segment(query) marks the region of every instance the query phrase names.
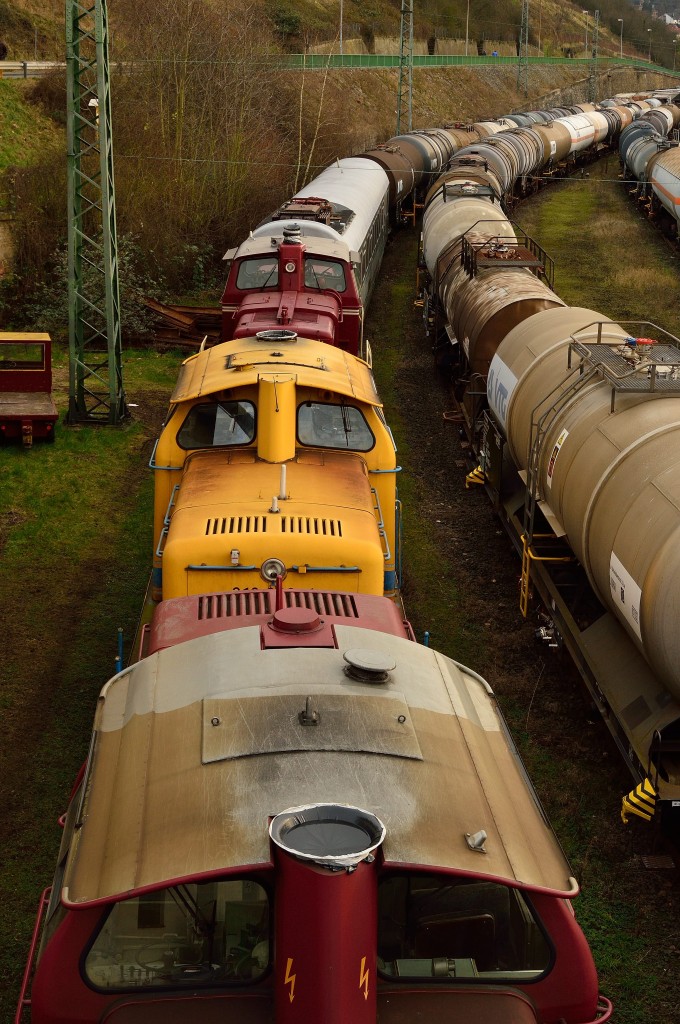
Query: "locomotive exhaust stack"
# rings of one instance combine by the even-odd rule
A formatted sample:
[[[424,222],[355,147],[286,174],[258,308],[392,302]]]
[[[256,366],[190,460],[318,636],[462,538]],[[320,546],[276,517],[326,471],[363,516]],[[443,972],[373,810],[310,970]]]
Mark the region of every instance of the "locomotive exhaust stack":
[[[377,867],[375,853],[385,838],[385,828],[375,814],[352,807],[322,804],[290,809],[277,815],[269,825],[279,877],[275,932],[276,948],[281,952],[277,965],[276,1024],[305,1024],[314,1019],[330,1024],[374,1024],[376,1017],[376,955],[378,926],[377,903]]]

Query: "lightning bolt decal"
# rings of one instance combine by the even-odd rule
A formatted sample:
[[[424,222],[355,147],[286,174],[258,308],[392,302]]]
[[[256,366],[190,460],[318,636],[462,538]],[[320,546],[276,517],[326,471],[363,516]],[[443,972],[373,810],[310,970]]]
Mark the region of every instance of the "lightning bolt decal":
[[[293,958],[288,958],[285,976],[284,980],[284,984],[290,984],[289,1000],[292,1003],[294,999],[294,994],[296,975],[291,973],[290,974],[293,963]]]
[[[361,961],[359,987],[365,986],[364,989],[364,997],[366,1001],[368,998],[368,992],[370,969],[365,969],[366,957],[362,957]]]

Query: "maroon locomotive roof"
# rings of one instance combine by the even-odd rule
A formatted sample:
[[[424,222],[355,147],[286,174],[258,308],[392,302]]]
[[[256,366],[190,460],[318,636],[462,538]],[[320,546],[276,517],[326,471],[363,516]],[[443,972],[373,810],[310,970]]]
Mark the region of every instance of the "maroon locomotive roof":
[[[403,619],[399,608],[387,598],[362,594],[284,589],[277,602],[276,590],[236,591],[170,599],[159,605],[142,641],[142,657],[197,637],[251,625],[260,625],[262,649],[292,647],[321,647],[338,648],[334,627],[340,624],[358,626],[407,639],[415,639],[410,623]]]

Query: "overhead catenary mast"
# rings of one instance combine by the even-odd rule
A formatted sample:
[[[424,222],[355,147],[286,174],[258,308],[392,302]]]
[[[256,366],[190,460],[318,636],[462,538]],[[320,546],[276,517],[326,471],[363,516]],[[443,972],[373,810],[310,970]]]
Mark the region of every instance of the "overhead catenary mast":
[[[528,77],[529,59],[528,42],[529,20],[529,0],[522,0],[521,21],[519,36],[518,55],[518,73],[517,84],[518,90],[522,90],[525,96],[528,96]]]
[[[72,423],[119,423],[127,414],[122,374],[121,335],[111,118],[106,0],[82,3],[77,0],[66,1],[67,82],[69,335],[70,373],[68,420]]]
[[[400,134],[402,130],[411,131],[412,127],[413,58],[413,0],[402,0],[401,12],[400,55],[397,109],[396,135]]]
[[[597,70],[598,64],[598,50],[599,36],[600,10],[594,11],[594,23],[592,43],[592,53],[589,73],[588,94],[588,101],[595,102],[597,98],[598,86]]]

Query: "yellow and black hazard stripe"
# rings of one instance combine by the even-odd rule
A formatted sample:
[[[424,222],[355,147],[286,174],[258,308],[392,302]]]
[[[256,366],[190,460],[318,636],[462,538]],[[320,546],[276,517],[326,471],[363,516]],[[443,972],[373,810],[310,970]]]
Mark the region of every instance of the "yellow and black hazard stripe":
[[[645,778],[635,789],[623,797],[621,813],[622,822],[628,824],[628,814],[633,814],[649,822],[652,818],[656,809],[657,795],[656,790],[649,779]]]
[[[465,485],[466,489],[470,488],[474,484],[482,485],[485,480],[485,473],[480,464],[474,470],[467,474]]]

